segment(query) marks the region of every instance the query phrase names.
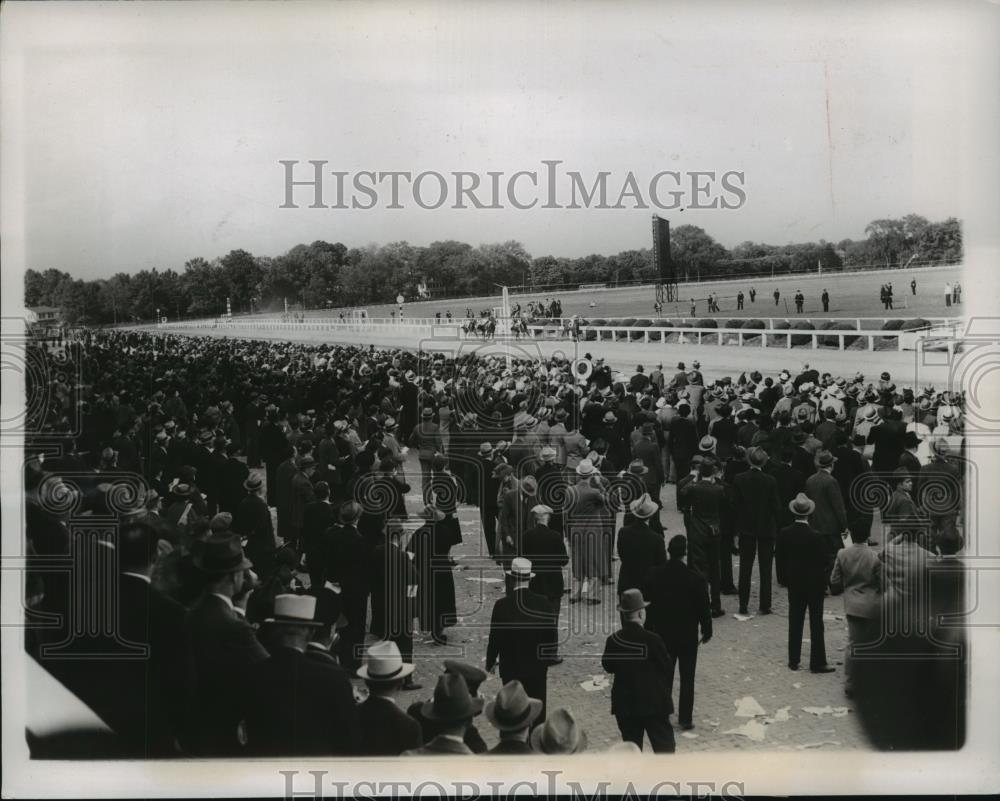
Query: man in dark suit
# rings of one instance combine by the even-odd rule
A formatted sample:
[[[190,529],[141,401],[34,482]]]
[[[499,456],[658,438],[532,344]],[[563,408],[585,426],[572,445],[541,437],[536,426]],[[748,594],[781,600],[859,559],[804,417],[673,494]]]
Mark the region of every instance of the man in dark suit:
[[[520,682],[515,680],[505,684],[497,694],[496,699],[485,705],[485,715],[500,735],[500,743],[489,751],[490,754],[530,754],[534,753],[528,741],[529,734],[533,723],[542,710],[542,701],[529,697]]]
[[[432,701],[425,702],[421,708],[422,715],[427,719],[433,721],[441,727],[441,733],[425,745],[421,747],[404,751],[402,756],[433,755],[473,755],[472,750],[461,740],[472,718],[481,713],[483,706],[483,699],[471,697],[464,680],[459,676],[449,673],[444,673],[439,677]]]
[[[629,509],[634,519],[631,524],[623,527],[618,534],[617,548],[621,564],[618,579],[618,591],[619,597],[626,589],[641,588],[648,573],[655,567],[666,563],[666,554],[663,534],[652,530],[647,522],[659,511],[658,505],[645,493],[644,495],[630,504]]]
[[[505,683],[518,679],[530,696],[541,700],[543,704],[540,720],[544,720],[548,666],[555,664],[557,643],[556,613],[551,603],[544,597],[530,590],[531,579],[535,577],[530,560],[518,557],[513,559],[508,575],[511,580],[511,588],[506,596],[495,603],[492,613],[486,658],[486,669],[492,673],[499,661],[500,678]]]
[[[236,509],[232,525],[232,530],[248,540],[246,548],[248,557],[258,568],[267,572],[265,563],[273,552],[276,546],[271,512],[262,496],[263,482],[259,475],[251,475],[243,482],[243,489],[247,493]]]
[[[323,586],[326,580],[326,571],[329,565],[329,545],[326,532],[335,522],[335,511],[330,501],[330,490],[327,482],[321,481],[313,487],[315,500],[307,503],[303,511],[303,540],[302,547],[310,577],[311,586]]]
[[[781,507],[778,523],[779,528],[790,525],[793,519],[787,505],[800,493],[804,491],[805,481],[801,474],[790,466],[791,447],[784,447],[769,451],[769,461],[763,470],[776,479]]]
[[[472,465],[473,479],[484,539],[491,558],[496,555],[496,530],[498,510],[498,504],[499,478],[494,475],[495,463],[493,459],[494,450],[492,444],[488,442],[484,442],[479,445],[479,450]]]
[[[871,427],[868,436],[868,444],[874,445],[874,450],[872,456],[872,469],[876,472],[890,473],[898,465],[900,456],[904,450],[904,441],[906,430],[906,424],[902,422],[902,412],[893,408],[888,411],[886,419]]]
[[[685,519],[689,544],[690,566],[707,579],[710,587],[713,616],[720,617],[725,613],[721,606],[720,587],[720,558],[721,516],[728,502],[725,489],[717,480],[718,463],[713,460],[705,459],[699,466],[699,479],[686,484],[678,491],[681,506],[688,511]]]
[[[479,688],[489,675],[477,666],[457,660],[443,660],[444,672],[456,675],[463,679],[472,698],[479,697]],[[422,731],[423,744],[427,744],[445,730],[446,726],[439,721],[426,718],[423,714],[424,703],[419,701],[408,706],[407,714],[419,723]],[[473,720],[469,720],[464,733],[463,742],[472,752],[478,754],[485,753],[488,749]]]
[[[245,619],[244,610],[250,585],[245,575],[253,564],[245,557],[238,538],[232,535],[215,535],[204,541],[194,556],[194,564],[205,576],[205,592],[189,612],[185,624],[192,646],[198,680],[196,699],[198,714],[195,751],[200,756],[231,756],[239,752],[235,734],[247,692],[246,677],[251,666],[268,658],[268,653],[258,641],[253,629]]]
[[[810,525],[822,535],[827,551],[827,563],[826,576],[830,574],[838,552],[844,545],[843,538],[849,531],[846,510],[838,481],[831,475],[836,461],[830,451],[819,451],[815,458],[816,471],[806,482],[805,493],[815,505],[815,509],[810,518]]]
[[[150,584],[154,561],[172,547],[145,521],[122,522],[114,548],[99,547],[100,555],[116,553],[120,574],[108,576],[116,581],[115,626],[100,649],[90,636],[90,652],[77,659],[62,659],[44,665],[111,727],[123,749],[122,757],[143,758],[179,756],[191,729],[192,696],[196,680],[194,663],[184,626],[185,609]],[[92,590],[106,592],[110,585],[98,584]]]
[[[815,503],[801,492],[789,505],[795,520],[791,525],[780,530],[776,542],[776,564],[778,580],[788,588],[789,608],[788,665],[791,670],[799,670],[804,619],[807,609],[809,614],[811,644],[810,653],[810,670],[815,673],[829,673],[836,669],[827,664],[824,639],[823,610],[824,595],[831,572],[827,567],[827,554],[822,535],[810,525],[810,516],[814,513]]]
[[[297,459],[294,449],[291,445],[287,443],[286,458],[276,467],[274,483],[274,505],[277,510],[277,527],[278,535],[286,541],[290,541],[291,520],[292,516],[290,511],[293,479],[298,472]]]
[[[668,717],[674,711],[668,679],[670,658],[661,636],[644,628],[647,603],[639,589],[628,589],[623,594],[618,607],[622,624],[622,628],[607,638],[601,664],[605,671],[614,675],[611,697],[612,711],[624,741],[634,743],[642,750],[644,734],[648,734],[654,753],[672,753],[675,749],[674,733]]]
[[[316,597],[311,595],[282,594],[275,597],[274,616],[264,621],[265,635],[271,648],[270,658],[250,666],[244,717],[248,752],[258,756],[345,756],[358,753],[359,733],[356,706],[350,681],[344,670],[335,664],[307,658],[305,652],[313,628],[323,626],[322,621],[315,620]]]
[[[368,616],[368,601],[370,592],[372,549],[357,529],[357,524],[362,512],[362,506],[356,501],[349,501],[341,505],[339,512],[339,525],[331,526],[325,534],[327,563],[324,573],[324,578],[340,589],[342,609],[347,625],[341,634],[338,651],[341,664],[348,670],[356,670],[360,663]]]
[[[759,558],[760,580],[759,609],[761,614],[771,614],[771,581],[774,541],[781,509],[777,483],[774,477],[762,471],[769,458],[764,448],[754,447],[748,454],[750,469],[736,476],[733,481],[735,514],[739,531],[740,562],[739,581],[739,610],[741,614],[747,615],[754,559]]]
[[[672,691],[674,671],[679,662],[680,681],[678,722],[685,731],[693,728],[694,687],[698,645],[706,643],[712,638],[713,630],[707,583],[704,578],[687,566],[684,561],[687,550],[686,537],[677,534],[668,543],[668,563],[652,570],[647,577],[643,590],[643,597],[649,599],[646,627],[664,640],[669,656],[668,691]]]
[[[418,588],[418,577],[410,558],[401,546],[401,538],[404,532],[401,523],[395,522],[389,524],[386,543],[378,545],[374,550],[371,575],[372,631],[379,639],[395,641],[405,662],[413,664],[413,622],[416,612],[415,600]],[[421,686],[416,684],[411,673],[406,679],[404,689],[417,689]]]
[[[249,470],[244,462],[235,457],[240,447],[231,442],[225,445],[225,458],[219,464],[219,482],[220,486],[219,495],[219,509],[234,514],[243,497],[243,482],[249,477]]]
[[[540,503],[530,510],[535,525],[525,532],[522,545],[523,555],[531,561],[535,576],[530,582],[529,589],[533,592],[543,596],[552,604],[557,618],[564,589],[564,577],[563,570],[569,560],[563,536],[548,527],[552,512],[551,507]]]
[[[315,458],[310,454],[305,454],[297,459],[297,470],[291,478],[289,501],[287,508],[287,513],[289,517],[284,536],[287,542],[298,548],[304,534],[305,511],[306,506],[315,500],[315,493],[311,478],[315,470],[316,465]],[[281,520],[279,511],[279,531],[281,527]]]
[[[396,756],[407,750],[420,748],[424,743],[420,723],[399,708],[396,698],[405,680],[413,671],[415,666],[403,662],[398,647],[393,642],[381,641],[373,644],[368,650],[368,662],[357,670],[357,675],[363,679],[369,691],[368,699],[359,707],[358,713],[360,730],[360,753],[365,756]]]
[[[691,408],[687,402],[677,403],[677,413],[671,422],[669,432],[670,452],[675,464],[675,475],[679,478],[689,473],[691,459],[697,453],[699,437],[696,426],[690,416]]]

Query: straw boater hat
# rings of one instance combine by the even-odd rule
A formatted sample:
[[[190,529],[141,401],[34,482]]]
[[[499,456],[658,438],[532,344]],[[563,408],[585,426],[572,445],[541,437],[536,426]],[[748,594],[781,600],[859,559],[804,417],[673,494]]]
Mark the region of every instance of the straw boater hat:
[[[597,474],[598,472],[593,463],[588,458],[580,461],[576,468],[576,474],[579,476],[588,476]]]
[[[545,462],[550,462],[555,460],[557,453],[555,449],[550,446],[546,446],[541,449],[540,456],[541,460]]]
[[[379,641],[371,645],[368,650],[366,664],[357,669],[356,674],[360,678],[373,682],[389,682],[398,680],[410,675],[415,669],[414,664],[403,662],[399,649],[396,643],[389,641]]]
[[[274,604],[274,615],[264,620],[264,624],[279,625],[294,625],[312,627],[320,627],[324,625],[322,621],[315,621],[316,597],[312,595],[280,594],[275,597]]]
[[[534,476],[528,475],[523,478],[520,485],[521,491],[528,496],[533,496],[537,493],[538,487],[537,480]]]
[[[530,509],[530,513],[536,516],[547,515],[551,515],[554,513],[552,508],[550,506],[543,504],[538,504]]]
[[[495,700],[485,704],[484,715],[498,731],[518,731],[529,727],[541,712],[543,704],[541,700],[529,697],[520,681],[514,680],[505,684],[497,694]]]
[[[805,494],[800,492],[787,506],[795,517],[805,517],[811,515],[815,508],[815,503],[811,500]]]
[[[710,435],[706,435],[699,441],[699,450],[704,453],[714,452],[717,442],[716,438]]]
[[[263,479],[258,475],[250,475],[243,483],[243,488],[248,491],[258,491],[263,485]]]
[[[516,580],[528,580],[535,577],[536,573],[532,572],[532,564],[530,560],[522,557],[517,557],[512,560],[510,569],[505,573]]]
[[[487,455],[493,453],[493,445],[489,442],[482,442],[479,447],[479,455]]]

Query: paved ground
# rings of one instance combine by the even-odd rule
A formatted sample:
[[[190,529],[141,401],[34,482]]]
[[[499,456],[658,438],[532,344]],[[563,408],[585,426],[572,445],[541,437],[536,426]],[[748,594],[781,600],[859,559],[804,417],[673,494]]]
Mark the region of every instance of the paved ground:
[[[714,620],[714,638],[699,650],[693,732],[675,732],[679,751],[847,749],[868,748],[851,703],[842,692],[846,628],[840,598],[827,599],[825,616],[827,659],[838,667],[835,674],[815,675],[804,669],[792,673],[786,666],[787,598],[784,590],[774,585],[773,614],[740,622],[733,617],[738,605],[735,595],[722,597],[727,616]],[[605,585],[607,596],[600,605],[570,605],[565,595],[560,618],[562,664],[550,669],[548,683],[548,708],[570,707],[588,733],[591,752],[605,748],[621,740],[610,710],[610,686],[600,664],[605,638],[618,627],[614,584]],[[454,570],[459,624],[448,630],[449,644],[441,647],[418,635],[415,648],[416,677],[425,687],[400,698],[405,705],[430,698],[444,658],[460,658],[483,666],[492,604],[504,594],[501,570],[486,556],[477,509],[462,505],[459,512],[464,542],[451,551],[458,564]],[[685,531],[674,501],[673,484],[663,489],[664,517],[668,536]],[[419,467],[411,456],[405,468],[414,491],[407,498],[408,511],[413,514],[420,508]],[[496,734],[483,717],[477,725],[489,745],[496,743]],[[499,676],[490,676],[481,692],[490,699],[500,687]],[[757,712],[753,717],[736,716],[740,702]],[[758,608],[756,580],[751,595],[750,610]],[[808,626],[803,647],[804,660],[808,660]],[[676,705],[679,678],[675,677],[674,700]]]

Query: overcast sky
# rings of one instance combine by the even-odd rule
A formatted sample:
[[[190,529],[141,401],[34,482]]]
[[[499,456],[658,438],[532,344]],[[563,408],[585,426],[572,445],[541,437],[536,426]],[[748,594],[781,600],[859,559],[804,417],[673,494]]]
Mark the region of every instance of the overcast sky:
[[[4,8],[7,47],[16,30],[17,69],[6,69],[5,124],[17,126],[26,266],[63,269],[87,279],[152,267],[181,269],[190,257],[214,258],[239,247],[260,255],[278,255],[297,243],[323,239],[358,246],[406,239],[415,245],[451,238],[476,243],[517,239],[534,255],[576,256],[650,246],[650,210],[521,210],[389,209],[279,209],[284,199],[282,159],[324,159],[341,171],[542,170],[541,159],[556,159],[587,176],[609,170],[613,196],[629,171],[645,181],[660,170],[744,172],[746,201],[741,209],[662,212],[673,224],[696,223],[728,247],[748,239],[773,243],[861,238],[869,220],[918,212],[933,220],[962,215],[963,187],[957,178],[970,73],[968,22],[944,16],[948,3],[916,8],[859,4],[847,15],[842,4],[545,4],[355,5],[187,4],[164,7],[144,3],[82,8],[43,4]]]

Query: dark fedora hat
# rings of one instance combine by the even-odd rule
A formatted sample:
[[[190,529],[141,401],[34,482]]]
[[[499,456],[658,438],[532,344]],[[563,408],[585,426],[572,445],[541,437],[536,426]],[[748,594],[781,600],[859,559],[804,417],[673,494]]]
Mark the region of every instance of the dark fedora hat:
[[[530,698],[520,681],[514,680],[505,684],[496,695],[495,700],[486,704],[484,713],[486,718],[500,731],[517,731],[527,728],[540,714],[542,707],[542,700]]]
[[[649,606],[649,603],[644,600],[641,590],[634,588],[625,590],[622,594],[618,607],[619,611],[628,613],[637,611]]]
[[[450,673],[444,673],[439,677],[434,692],[433,699],[424,703],[421,708],[422,715],[429,720],[448,721],[458,721],[470,718],[481,713],[484,703],[483,699],[473,698],[463,677]]]
[[[203,572],[213,574],[224,574],[238,572],[252,567],[252,562],[246,558],[239,537],[234,535],[220,533],[211,535],[203,541],[193,560],[196,567]]]

